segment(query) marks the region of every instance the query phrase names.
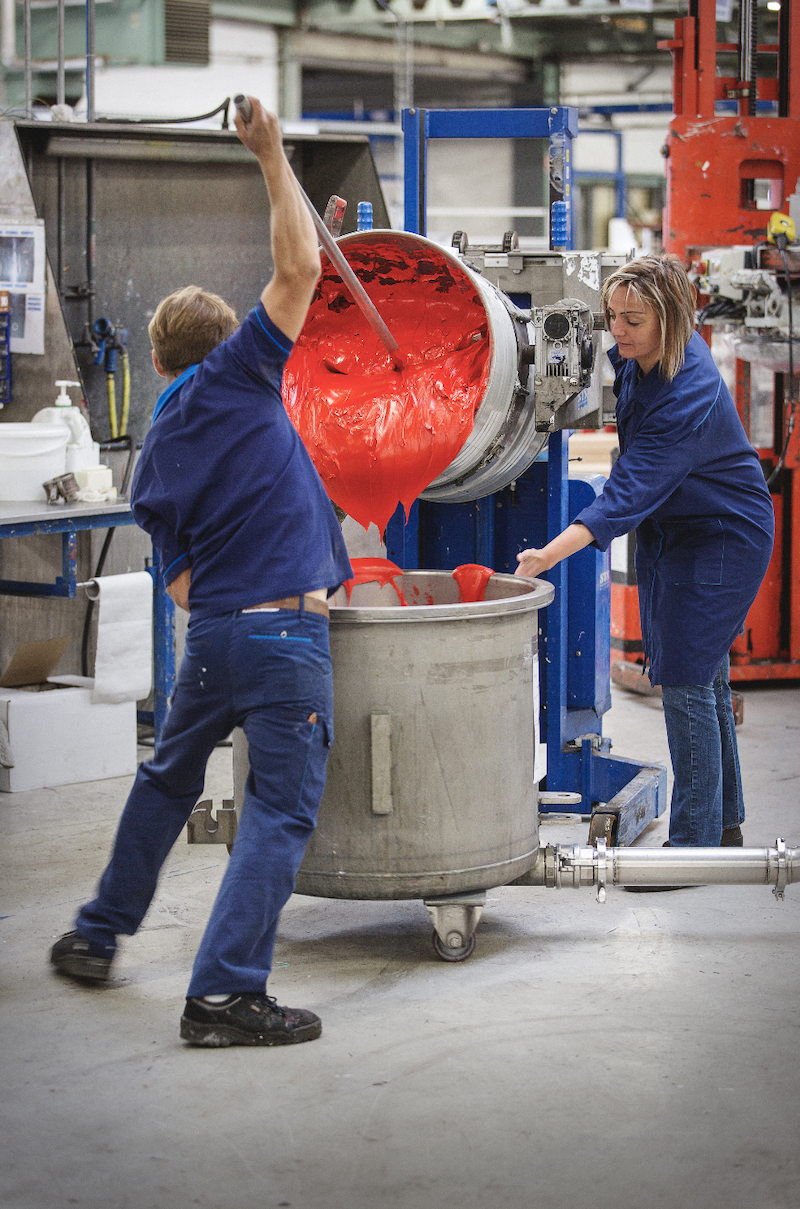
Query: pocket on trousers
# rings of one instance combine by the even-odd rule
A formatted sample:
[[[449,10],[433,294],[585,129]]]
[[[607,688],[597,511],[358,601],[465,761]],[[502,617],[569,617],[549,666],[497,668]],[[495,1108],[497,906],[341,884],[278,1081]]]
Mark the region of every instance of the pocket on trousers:
[[[327,635],[315,635],[313,627],[298,625],[293,618],[274,620],[259,619],[255,614],[247,617],[248,624],[235,648],[236,707],[248,709],[266,706],[281,706],[319,711],[320,716],[329,717],[332,694],[330,654],[327,645]]]
[[[331,748],[333,741],[333,730],[332,721],[316,709],[301,706],[285,707],[285,714],[293,719],[295,725],[300,732],[310,727],[319,732],[322,745],[326,748]]]

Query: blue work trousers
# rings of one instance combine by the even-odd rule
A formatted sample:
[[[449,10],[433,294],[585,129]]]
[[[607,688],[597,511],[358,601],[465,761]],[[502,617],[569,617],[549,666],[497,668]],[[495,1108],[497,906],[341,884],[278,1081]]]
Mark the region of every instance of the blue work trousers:
[[[720,846],[723,829],[735,828],[744,821],[744,807],[729,678],[729,660],[726,656],[710,685],[662,685],[662,700],[674,776],[669,833],[671,846]]]
[[[96,899],[82,908],[76,923],[77,932],[111,956],[119,934],[132,935],[139,927],[155,892],[159,871],[202,792],[206,763],[215,745],[239,725],[248,739],[250,769],[235,843],[195,961],[188,995],[265,991],[279,916],[294,887],[295,876],[316,823],[317,811],[324,787],[328,753],[332,738],[332,681],[327,619],[317,613],[251,609],[191,622],[170,711],[153,759],[141,764],[121,818],[111,858],[100,882]]]

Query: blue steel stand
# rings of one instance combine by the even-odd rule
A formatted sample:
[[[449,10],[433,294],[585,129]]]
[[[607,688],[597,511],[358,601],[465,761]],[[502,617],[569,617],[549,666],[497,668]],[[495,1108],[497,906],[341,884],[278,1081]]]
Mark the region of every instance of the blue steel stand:
[[[555,588],[555,601],[540,614],[539,659],[542,694],[541,733],[547,738],[547,791],[580,794],[580,813],[592,816],[590,838],[606,838],[609,843],[628,844],[666,808],[666,770],[661,766],[609,755],[610,741],[602,737],[602,715],[610,706],[610,556],[590,548],[560,563],[546,575]],[[569,480],[567,429],[550,435],[547,453],[504,491],[469,504],[443,504],[417,500],[406,524],[400,507],[385,531],[388,557],[402,567],[453,569],[461,563],[474,562],[512,573],[521,548],[541,546],[559,534],[596,493],[602,480]],[[571,247],[571,143],[578,130],[576,109],[555,107],[548,109],[453,111],[412,109],[403,112],[405,159],[405,228],[419,235],[426,234],[427,142],[430,138],[548,138],[550,147],[551,246]],[[561,804],[540,804],[541,811],[564,811]]]

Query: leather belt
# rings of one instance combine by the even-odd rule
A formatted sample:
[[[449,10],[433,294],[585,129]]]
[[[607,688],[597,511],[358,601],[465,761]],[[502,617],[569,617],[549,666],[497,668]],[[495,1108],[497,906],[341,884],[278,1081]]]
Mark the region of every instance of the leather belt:
[[[282,609],[300,611],[301,599],[298,595],[278,600],[259,604],[248,608],[245,612],[254,609]],[[321,615],[329,618],[330,612],[327,602],[313,596],[306,594],[303,599],[303,605],[304,611]]]

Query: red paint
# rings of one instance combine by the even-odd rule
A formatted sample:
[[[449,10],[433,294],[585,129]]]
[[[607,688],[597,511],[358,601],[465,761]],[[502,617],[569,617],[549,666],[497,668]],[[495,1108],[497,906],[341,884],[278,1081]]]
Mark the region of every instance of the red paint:
[[[351,559],[351,564],[355,572],[354,577],[345,581],[344,585],[347,591],[347,597],[349,606],[353,589],[357,585],[376,581],[382,588],[388,584],[394,588],[401,606],[407,606],[407,602],[399,585],[393,581],[398,577],[402,577],[403,571],[397,565],[386,559],[365,557]]]
[[[494,571],[479,564],[464,564],[455,569],[451,574],[459,586],[459,603],[470,603],[484,601],[487,582],[494,575]]]
[[[401,501],[407,514],[415,498],[452,462],[472,429],[475,415],[485,392],[491,356],[487,314],[472,281],[451,258],[410,235],[380,231],[347,238],[341,248],[399,344],[404,368],[397,372],[388,353],[357,308],[327,258],[309,314],[284,371],[283,396],[289,415],[301,435],[332,500],[364,527],[374,521],[382,532]]]

